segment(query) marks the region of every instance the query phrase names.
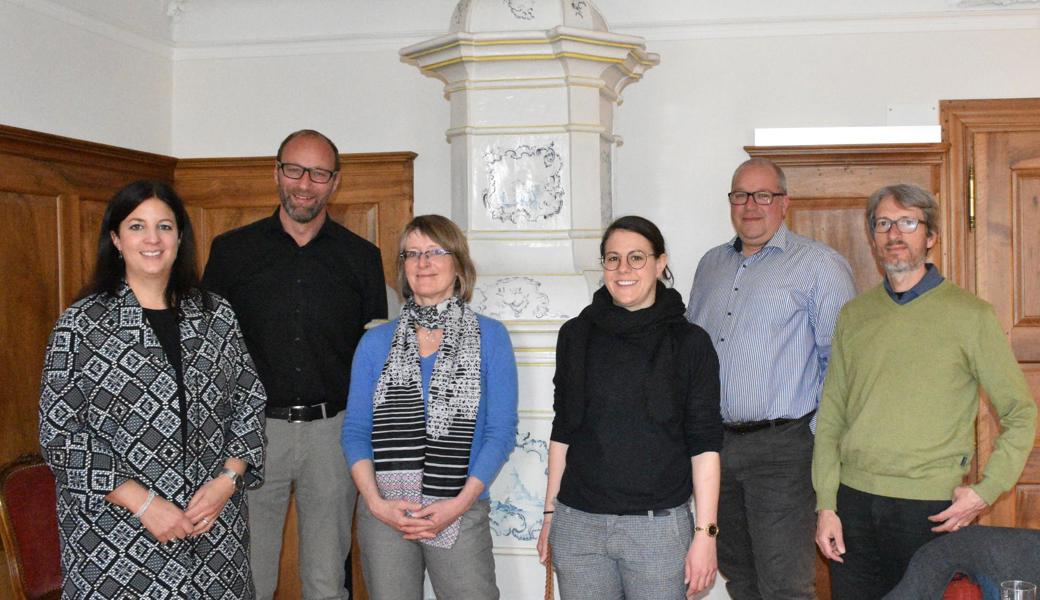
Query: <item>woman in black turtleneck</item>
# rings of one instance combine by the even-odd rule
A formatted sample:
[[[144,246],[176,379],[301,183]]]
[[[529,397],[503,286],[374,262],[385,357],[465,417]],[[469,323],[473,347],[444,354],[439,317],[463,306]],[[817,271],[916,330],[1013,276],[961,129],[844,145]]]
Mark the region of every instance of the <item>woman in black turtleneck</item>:
[[[613,222],[604,233],[600,247],[605,285],[594,294],[592,304],[559,330],[555,384],[555,416],[551,437],[544,523],[537,546],[544,564],[550,546],[563,600],[639,597],[677,600],[711,587],[716,574],[715,520],[718,502],[722,432],[719,405],[719,361],[706,332],[685,320],[681,295],[661,282],[671,281],[663,237],[652,221],[629,215]],[[695,528],[687,503],[693,493],[698,521]]]

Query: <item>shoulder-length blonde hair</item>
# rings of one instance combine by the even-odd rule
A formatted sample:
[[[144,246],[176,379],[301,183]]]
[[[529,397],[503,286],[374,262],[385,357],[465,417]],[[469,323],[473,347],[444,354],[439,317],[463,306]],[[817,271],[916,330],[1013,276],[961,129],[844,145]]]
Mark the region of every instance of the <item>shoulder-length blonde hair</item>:
[[[405,298],[411,297],[413,293],[408,283],[404,268],[403,251],[407,237],[413,232],[423,234],[444,249],[450,252],[456,270],[455,293],[461,300],[467,303],[471,301],[476,278],[476,269],[470,256],[467,240],[458,226],[448,218],[440,215],[433,214],[416,216],[403,228],[399,240],[399,251],[396,263],[398,283],[402,294]]]

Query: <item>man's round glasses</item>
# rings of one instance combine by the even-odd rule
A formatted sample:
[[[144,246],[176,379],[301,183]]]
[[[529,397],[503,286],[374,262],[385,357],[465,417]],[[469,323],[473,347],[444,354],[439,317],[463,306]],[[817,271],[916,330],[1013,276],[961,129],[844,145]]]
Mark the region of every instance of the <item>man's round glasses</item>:
[[[646,264],[648,256],[656,256],[656,254],[649,254],[636,250],[629,253],[625,259],[629,267],[634,270],[641,270]],[[600,259],[603,269],[609,271],[617,270],[621,266],[622,258],[618,253],[608,253]]]
[[[927,225],[927,221],[911,217],[903,217],[894,220],[882,217],[883,218],[875,218],[872,225],[874,233],[888,233],[894,224],[900,232],[908,234],[915,232],[919,225],[923,223]]]
[[[785,193],[779,193],[762,190],[760,191],[750,192],[738,191],[727,193],[731,205],[746,205],[749,199],[753,199],[756,204],[761,205],[770,205],[776,197],[783,197]]]
[[[310,180],[315,183],[323,184],[329,182],[339,172],[316,168],[307,168],[297,164],[277,162],[277,166],[283,175],[291,179],[297,180],[302,178],[305,173],[309,173]]]
[[[406,261],[414,261],[418,262],[423,257],[431,261],[435,259],[454,254],[451,251],[440,248],[434,248],[423,251],[413,250],[407,250],[399,252],[399,257]]]

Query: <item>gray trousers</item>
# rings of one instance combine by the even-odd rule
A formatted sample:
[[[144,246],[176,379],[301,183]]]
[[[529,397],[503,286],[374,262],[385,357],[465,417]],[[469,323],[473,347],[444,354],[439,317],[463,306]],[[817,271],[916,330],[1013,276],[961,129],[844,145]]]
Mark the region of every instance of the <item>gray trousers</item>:
[[[463,514],[459,536],[452,548],[437,548],[414,541],[404,540],[401,533],[373,517],[362,497],[357,512],[359,541],[364,578],[370,597],[374,600],[423,600],[424,572],[428,572],[437,598],[447,600],[497,600],[500,594],[496,584],[489,519],[490,502],[486,500],[477,501]]]
[[[719,571],[728,579],[727,590],[733,600],[815,600],[815,495],[811,480],[811,464],[814,439],[809,427],[809,418],[741,435],[726,432],[721,457],[722,472],[718,519],[719,528],[718,551]]]
[[[692,541],[693,527],[692,517],[687,505],[672,508],[666,516],[592,514],[569,507],[556,500],[549,538],[552,550],[552,561],[558,579],[560,596],[563,600],[685,600],[684,574],[685,558]]]
[[[252,569],[258,600],[269,600],[273,596],[277,583],[283,531],[287,513],[290,491],[295,487],[299,545],[299,572],[302,582],[302,600],[347,600],[348,594],[345,588],[345,564],[351,545],[351,522],[357,493],[341,449],[340,438],[345,412],[334,417],[305,423],[295,423],[269,418],[266,423],[268,442],[265,469],[265,482],[260,488],[248,492]]]

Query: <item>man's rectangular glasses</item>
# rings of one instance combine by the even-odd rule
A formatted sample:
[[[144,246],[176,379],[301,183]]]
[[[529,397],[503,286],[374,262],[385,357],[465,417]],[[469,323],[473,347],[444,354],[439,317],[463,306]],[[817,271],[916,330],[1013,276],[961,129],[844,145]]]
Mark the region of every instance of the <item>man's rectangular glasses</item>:
[[[927,224],[927,221],[911,217],[903,217],[894,220],[882,217],[883,218],[875,218],[873,222],[873,231],[876,233],[888,233],[894,224],[900,232],[907,234],[915,232],[921,222]]]
[[[328,183],[335,176],[338,171],[333,171],[317,168],[308,168],[292,163],[283,163],[279,161],[276,165],[283,175],[291,179],[297,180],[302,178],[305,173],[309,173],[309,176],[312,182],[320,184]]]
[[[737,191],[728,193],[729,202],[733,205],[746,205],[749,199],[753,199],[756,204],[761,205],[770,205],[776,197],[783,197],[786,193],[777,193],[769,191],[761,190],[759,191],[751,192]]]

